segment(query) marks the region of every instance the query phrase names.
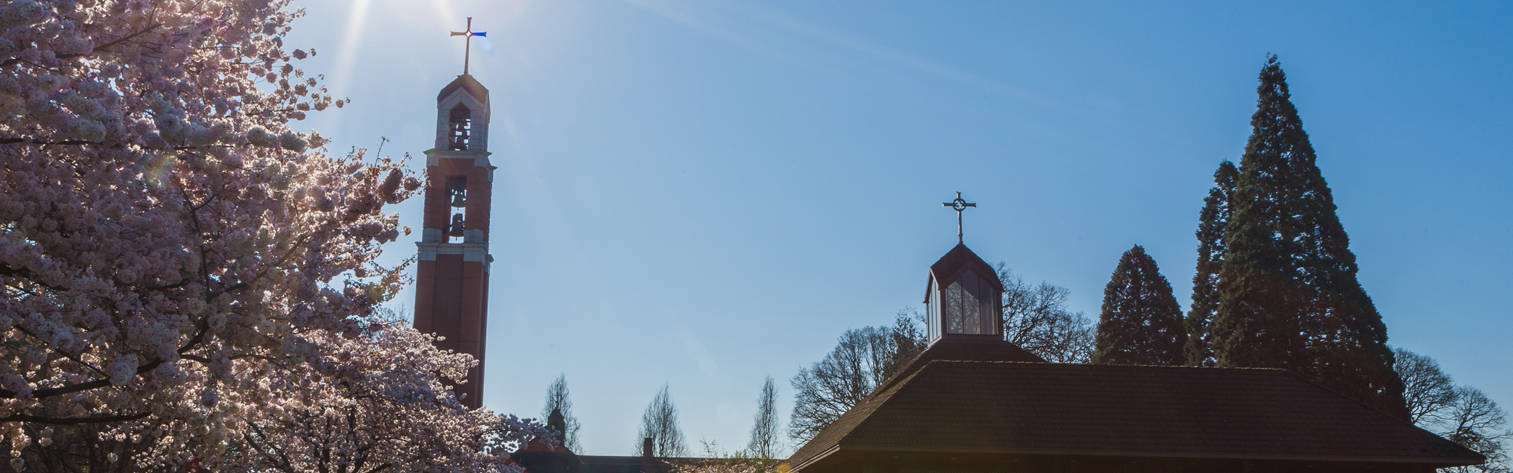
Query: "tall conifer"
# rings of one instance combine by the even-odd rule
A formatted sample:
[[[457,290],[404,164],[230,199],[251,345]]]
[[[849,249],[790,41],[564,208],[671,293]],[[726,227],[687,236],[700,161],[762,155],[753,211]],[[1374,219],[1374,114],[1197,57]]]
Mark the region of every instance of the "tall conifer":
[[[1294,107],[1278,60],[1272,55],[1260,74],[1258,109],[1252,119],[1253,129],[1231,200],[1232,217],[1225,226],[1224,253],[1219,276],[1220,306],[1210,328],[1213,352],[1219,366],[1281,367],[1381,410],[1407,418],[1401,381],[1393,370],[1393,354],[1386,345],[1386,330],[1379,314],[1357,280],[1355,256],[1348,250],[1348,238],[1338,219],[1330,190],[1317,167],[1315,154]]]
[[[1187,339],[1180,306],[1173,295],[1171,286],[1165,277],[1160,274],[1156,262],[1147,255],[1141,246],[1137,245],[1124,253],[1105,291],[1100,321],[1095,339],[1096,350],[1092,358],[1094,364],[1108,364],[1178,365],[1184,363],[1183,347]]]
[[[1200,243],[1198,260],[1193,282],[1192,304],[1185,322],[1188,338],[1185,349],[1186,364],[1196,366],[1213,366],[1215,362],[1211,345],[1210,325],[1219,308],[1219,272],[1224,253],[1224,227],[1232,215],[1230,201],[1239,172],[1233,163],[1225,160],[1214,174],[1215,185],[1210,191],[1200,215],[1200,223],[1196,235]]]

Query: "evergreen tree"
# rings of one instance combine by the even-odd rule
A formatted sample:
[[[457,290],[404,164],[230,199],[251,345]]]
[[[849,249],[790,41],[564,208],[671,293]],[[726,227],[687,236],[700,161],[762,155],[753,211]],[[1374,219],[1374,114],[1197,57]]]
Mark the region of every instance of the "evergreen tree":
[[[1239,172],[1233,163],[1225,160],[1214,174],[1215,186],[1210,191],[1200,216],[1200,223],[1196,235],[1200,243],[1197,266],[1193,281],[1192,305],[1184,324],[1188,337],[1185,349],[1186,364],[1196,366],[1213,366],[1215,362],[1211,345],[1210,325],[1219,308],[1219,272],[1224,253],[1224,227],[1231,217],[1230,201]]]
[[[924,315],[907,308],[897,313],[895,319],[895,325],[889,333],[894,350],[892,358],[889,363],[884,369],[887,377],[891,377],[928,347],[927,334],[921,329],[921,325],[925,319]]]
[[[1098,364],[1180,365],[1184,362],[1183,348],[1187,340],[1180,306],[1173,295],[1171,286],[1165,277],[1160,274],[1156,262],[1147,255],[1143,247],[1136,245],[1122,256],[1105,291],[1100,320],[1095,339],[1095,351],[1091,362]]]
[[[1327,186],[1316,164],[1316,157],[1289,94],[1285,76],[1274,55],[1260,73],[1258,108],[1252,119],[1253,129],[1231,199],[1232,216],[1225,226],[1224,251],[1219,274],[1219,308],[1210,327],[1212,347],[1218,366],[1281,367],[1381,410],[1407,419],[1402,382],[1393,370],[1393,354],[1387,346],[1386,327],[1356,277],[1357,266]]]

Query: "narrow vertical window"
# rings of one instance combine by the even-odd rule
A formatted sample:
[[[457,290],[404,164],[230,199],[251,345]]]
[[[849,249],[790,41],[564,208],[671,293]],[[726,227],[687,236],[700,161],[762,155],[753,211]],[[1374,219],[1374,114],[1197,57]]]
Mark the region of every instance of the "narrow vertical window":
[[[447,229],[448,242],[453,243],[465,242],[466,236],[466,198],[467,181],[465,176],[448,176],[446,180],[446,187],[451,198],[449,205],[453,214],[452,220]]]
[[[960,333],[971,334],[980,334],[980,302],[979,278],[970,270],[963,273],[959,280],[962,287],[963,326]]]
[[[931,342],[940,337],[941,331],[941,308],[942,302],[940,298],[938,281],[931,277],[929,288],[927,306],[927,323]]]
[[[945,318],[946,322],[945,333],[950,334],[962,332],[962,289],[959,281],[952,283],[946,291],[946,313]]]
[[[467,151],[470,137],[471,111],[462,104],[459,104],[450,111],[449,130],[449,149],[455,151]]]
[[[1000,302],[1000,296],[998,291],[985,281],[979,281],[981,292],[982,322],[982,329],[980,333],[985,334],[1000,334],[997,326],[1002,316]]]

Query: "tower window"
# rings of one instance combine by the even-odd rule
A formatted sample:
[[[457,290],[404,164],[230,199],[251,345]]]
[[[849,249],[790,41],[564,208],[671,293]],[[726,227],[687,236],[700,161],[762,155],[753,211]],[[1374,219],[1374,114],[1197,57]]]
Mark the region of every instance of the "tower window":
[[[456,151],[467,151],[470,137],[471,117],[471,111],[462,104],[459,104],[450,111],[449,128],[449,150]]]
[[[448,176],[446,180],[446,187],[451,198],[449,204],[455,212],[447,232],[448,242],[454,243],[465,242],[466,238],[466,229],[465,224],[466,218],[467,180],[466,176]]]
[[[461,208],[466,207],[466,195],[467,185],[465,176],[449,176],[447,179],[447,187],[451,200],[450,207]]]
[[[968,270],[946,288],[944,296],[944,332],[948,334],[992,334],[996,332],[996,323],[998,299],[997,291],[988,282],[983,280],[972,271]]]

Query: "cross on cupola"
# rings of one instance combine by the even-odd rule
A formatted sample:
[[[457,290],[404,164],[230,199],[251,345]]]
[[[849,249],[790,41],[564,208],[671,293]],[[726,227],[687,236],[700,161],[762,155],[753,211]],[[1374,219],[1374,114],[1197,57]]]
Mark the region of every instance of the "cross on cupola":
[[[956,192],[956,197],[953,201],[943,203],[943,206],[953,208],[958,214],[958,237],[959,243],[963,243],[962,218],[962,212],[967,208],[975,208],[977,204],[966,202],[962,197],[961,192]]]
[[[469,67],[470,51],[471,38],[474,36],[482,37],[486,37],[486,32],[471,30],[471,17],[467,17],[467,27],[466,31],[460,32],[451,32],[451,36],[464,36],[466,44],[465,47],[465,59],[464,74],[468,74]]]

